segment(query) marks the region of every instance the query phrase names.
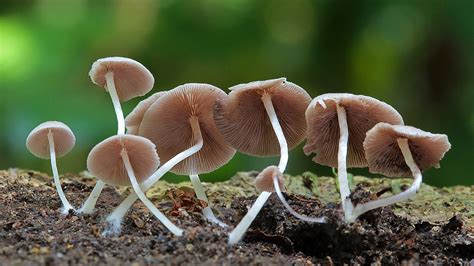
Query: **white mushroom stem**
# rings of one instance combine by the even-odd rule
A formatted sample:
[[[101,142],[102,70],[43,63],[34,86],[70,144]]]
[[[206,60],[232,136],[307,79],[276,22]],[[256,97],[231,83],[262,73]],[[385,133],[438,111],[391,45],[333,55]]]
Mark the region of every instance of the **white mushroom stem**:
[[[288,147],[287,142],[277,116],[274,108],[272,102],[270,94],[264,94],[261,98],[264,105],[269,118],[277,138],[280,145],[280,159],[278,167],[282,174],[285,172],[288,161]]]
[[[345,219],[349,222],[354,222],[359,216],[368,211],[378,208],[390,205],[398,202],[406,200],[414,196],[419,189],[421,185],[422,181],[422,175],[420,170],[414,160],[408,144],[408,140],[404,138],[397,139],[398,145],[404,157],[405,161],[407,165],[410,169],[414,178],[413,184],[406,190],[396,195],[391,196],[386,198],[383,198],[357,205],[354,209],[351,216]]]
[[[141,189],[135,176],[134,171],[130,162],[128,154],[126,150],[122,148],[121,156],[131,182],[133,189],[140,199],[159,221],[175,235],[180,237],[183,233],[183,230],[182,230],[172,223],[162,212],[157,209],[154,205],[145,195]]]
[[[106,84],[106,88],[110,94],[116,115],[118,127],[117,134],[121,135],[125,134],[125,121],[119,98],[116,89],[115,85],[113,72],[108,72],[105,74]],[[97,200],[106,184],[99,180],[98,180],[91,193],[83,205],[78,211],[78,213],[83,213],[88,214],[93,213]]]
[[[229,235],[228,244],[233,245],[239,242],[269,198],[273,192],[262,191],[254,203],[239,223]],[[281,153],[280,160],[278,167],[280,172],[282,173],[285,171],[288,160],[288,150],[287,143],[277,117],[269,94],[264,94],[261,98],[270,120],[278,140],[280,144]]]
[[[189,175],[191,181],[193,185],[197,198],[204,201],[208,204],[208,206],[202,210],[203,214],[207,220],[216,224],[222,227],[227,227],[227,224],[224,223],[218,219],[217,218],[213,212],[210,206],[209,207],[209,201],[205,193],[205,190],[202,184],[198,175]]]
[[[229,235],[228,244],[233,245],[239,242],[254,220],[263,206],[271,195],[271,192],[263,191],[259,196],[254,203],[247,213],[240,222]]]
[[[125,134],[125,122],[123,112],[122,110],[120,101],[117,93],[114,81],[114,77],[113,72],[108,72],[105,74],[106,82],[106,87],[111,97],[115,111],[117,119],[118,127],[117,134],[120,135]]]
[[[50,154],[50,158],[53,175],[55,185],[61,201],[63,206],[61,210],[62,214],[67,214],[71,208],[73,211],[74,209],[67,199],[62,189],[59,177],[56,160],[56,156],[54,139],[53,134],[50,130],[47,136],[48,136],[49,148]]]
[[[80,209],[79,208],[78,213],[90,214],[93,213],[96,203],[105,185],[104,181],[98,180],[95,185],[91,193]]]
[[[347,198],[350,196],[350,190],[348,181],[347,176],[347,169],[346,165],[347,161],[347,148],[349,136],[346,113],[345,109],[341,106],[338,103],[336,107],[339,125],[340,133],[339,145],[338,154],[338,169],[337,173],[338,177],[340,194],[341,198],[341,204],[344,211],[346,215],[348,215],[348,211],[346,207],[351,200]]]
[[[286,168],[288,161],[288,147],[287,142],[277,116],[269,94],[264,94],[261,98],[277,138],[280,145],[280,161],[278,167],[280,172],[283,174]],[[275,190],[280,200],[288,211],[293,215],[298,218],[304,221],[310,222],[314,222],[323,223],[325,219],[318,217],[310,217],[303,215],[297,213],[288,203],[283,195],[279,186],[278,177],[274,174],[273,179]]]
[[[193,129],[195,144],[189,148],[179,153],[164,164],[151,176],[142,183],[141,186],[142,191],[146,191],[150,188],[166,173],[172,169],[175,165],[196,153],[202,148],[203,144],[203,140],[198,120],[191,117],[190,121],[192,129]],[[112,213],[106,219],[110,226],[110,233],[107,229],[103,234],[107,235],[108,233],[117,234],[120,230],[120,225],[122,220],[126,213],[131,207],[138,198],[136,193],[132,192],[118,207],[116,207]]]

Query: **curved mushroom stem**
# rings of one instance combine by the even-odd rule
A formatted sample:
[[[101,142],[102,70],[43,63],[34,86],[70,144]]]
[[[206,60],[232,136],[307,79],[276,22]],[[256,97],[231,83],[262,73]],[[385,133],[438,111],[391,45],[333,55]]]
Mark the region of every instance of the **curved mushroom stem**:
[[[140,186],[143,191],[146,191],[154,185],[162,176],[173,168],[177,164],[187,158],[198,152],[203,146],[203,140],[199,124],[197,119],[191,118],[190,121],[193,131],[196,144],[185,150],[179,153],[165,163],[151,176],[143,182]],[[113,212],[107,217],[108,228],[101,234],[105,235],[115,235],[120,232],[121,222],[126,213],[131,207],[138,198],[136,193],[132,192],[119,206],[115,208]]]
[[[116,115],[118,126],[117,135],[121,135],[125,134],[125,121],[121,105],[115,86],[114,77],[113,72],[108,72],[105,74],[106,82],[106,87],[111,97],[114,108]],[[106,184],[99,180],[98,180],[91,193],[83,205],[78,211],[78,213],[83,213],[88,214],[92,213],[95,207],[97,200]]]
[[[272,125],[274,131],[277,137],[278,141],[280,145],[280,161],[278,167],[280,172],[283,174],[286,168],[288,161],[288,147],[287,142],[280,124],[271,100],[271,96],[268,94],[264,94],[261,98]],[[275,190],[280,200],[288,211],[293,215],[298,218],[304,221],[311,222],[316,222],[320,223],[324,222],[324,218],[316,218],[310,217],[303,215],[298,214],[289,204],[286,200],[281,191],[277,177],[278,176],[273,176],[273,179]]]
[[[218,219],[217,218],[209,205],[209,201],[205,193],[205,190],[202,184],[198,175],[189,175],[191,181],[193,185],[197,198],[204,201],[208,203],[208,206],[202,210],[203,214],[207,220],[208,220],[222,227],[226,227],[229,226]]]
[[[82,206],[77,212],[80,213],[89,214],[93,213],[95,206],[99,196],[100,196],[101,192],[105,186],[104,182],[100,180],[98,180],[89,196],[86,200]]]
[[[283,173],[286,169],[287,164],[288,160],[288,146],[286,140],[284,136],[283,131],[279,122],[269,94],[263,94],[261,98],[274,130],[280,145],[280,159],[278,167],[280,172]],[[253,221],[256,217],[272,193],[271,192],[263,191],[259,196],[250,209],[240,222],[229,235],[228,245],[232,245],[240,241],[243,236],[250,226]],[[290,205],[283,204],[285,205],[285,207]]]
[[[171,222],[162,212],[157,209],[154,205],[145,195],[141,189],[137,181],[126,150],[122,148],[121,156],[131,182],[133,189],[140,199],[145,205],[165,227],[169,229],[174,235],[178,236],[182,236],[183,231]]]
[[[277,175],[273,176],[273,181],[275,189],[276,192],[280,200],[286,208],[291,214],[299,219],[307,222],[316,223],[325,223],[327,218],[323,217],[311,217],[297,213],[288,203],[281,192],[278,180],[278,179]]]
[[[67,199],[62,189],[59,177],[56,160],[56,156],[54,139],[53,134],[50,130],[48,136],[49,147],[50,153],[50,158],[53,176],[55,185],[61,201],[63,206],[60,213],[67,214],[71,208],[73,211],[74,209]]]
[[[341,198],[341,204],[346,216],[349,215],[347,205],[352,204],[348,198],[350,195],[350,190],[348,181],[347,176],[347,169],[346,165],[347,157],[347,148],[349,136],[346,113],[344,108],[337,104],[336,108],[337,110],[338,119],[340,132],[339,146],[338,153],[338,167],[337,176],[338,174],[339,187]]]
[[[123,112],[122,110],[120,101],[115,87],[114,78],[113,72],[108,72],[105,74],[106,82],[106,87],[111,97],[115,111],[118,125],[117,135],[120,135],[125,134],[125,122]]]
[[[346,218],[347,222],[351,222],[355,221],[358,217],[364,213],[373,209],[390,205],[408,199],[416,194],[420,187],[422,182],[422,175],[420,170],[414,160],[408,144],[408,140],[404,138],[397,139],[398,145],[404,157],[405,161],[407,165],[410,169],[414,177],[414,181],[412,185],[406,190],[396,195],[391,196],[386,198],[383,198],[357,205],[354,209],[350,217]]]
[[[278,167],[282,174],[285,172],[288,161],[288,147],[287,142],[277,116],[274,108],[272,102],[270,94],[264,94],[261,98],[264,105],[269,118],[277,138],[280,145],[280,159]]]
[[[228,244],[233,245],[239,242],[254,220],[272,193],[271,192],[263,191],[256,200],[252,206],[247,213],[240,222],[229,235]]]

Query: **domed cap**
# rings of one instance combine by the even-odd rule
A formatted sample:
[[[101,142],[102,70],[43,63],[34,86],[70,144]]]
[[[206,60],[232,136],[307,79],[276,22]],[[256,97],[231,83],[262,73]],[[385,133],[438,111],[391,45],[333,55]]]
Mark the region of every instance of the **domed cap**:
[[[227,97],[222,98],[217,101],[214,111],[214,116],[217,127],[231,145],[241,152],[256,156],[270,156],[279,155],[280,151],[280,146],[261,98],[265,94],[270,95],[272,103],[290,150],[304,140],[306,133],[306,123],[304,117],[304,113],[311,99],[311,98],[305,90],[297,85],[289,82],[284,78],[270,80],[253,82],[246,84],[241,84],[230,88],[231,91]]]
[[[255,184],[256,188],[260,191],[275,192],[275,190],[273,182],[273,177],[277,175],[279,185],[281,190],[284,191],[284,179],[282,174],[279,170],[277,166],[269,166],[263,170],[256,178],[255,180]]]
[[[316,97],[311,103],[306,111],[306,121],[308,128],[307,141],[304,147],[305,154],[308,155],[315,152],[316,156],[312,159],[317,163],[337,168],[338,162],[338,152],[340,133],[337,111],[336,108],[338,104],[345,109],[349,134],[347,158],[347,167],[366,167],[367,163],[364,153],[363,143],[367,131],[380,122],[386,122],[392,124],[403,124],[403,120],[400,114],[391,106],[383,102],[371,97],[360,95],[356,95],[345,93],[330,93]]]
[[[50,159],[50,154],[48,137],[48,133],[51,132],[53,135],[55,151],[57,158],[61,157],[68,153],[75,145],[75,137],[71,129],[65,124],[61,122],[55,121],[50,121],[42,123],[32,130],[28,136],[26,142],[27,149],[34,155],[42,159]]]
[[[172,172],[183,175],[207,173],[213,171],[228,162],[235,155],[235,150],[226,142],[221,134],[216,127],[213,118],[213,107],[216,99],[225,97],[226,95],[222,90],[214,86],[206,84],[191,83],[179,86],[169,91],[154,102],[145,115],[139,129],[139,135],[143,136],[151,140],[155,144],[163,162],[165,162],[184,150],[196,144],[197,140],[193,136],[193,131],[191,126],[190,119],[197,119],[203,139],[203,148],[198,152],[179,163],[172,170]]]
[[[402,153],[397,143],[397,139],[404,138],[408,140],[409,147],[415,162],[422,171],[434,167],[439,168],[439,162],[444,156],[444,155],[451,147],[447,136],[443,134],[433,134],[410,126],[392,125],[385,123],[380,123],[367,132],[366,138],[363,144],[370,172],[382,174],[391,177],[396,177],[411,176],[412,174],[406,163]]]
[[[121,102],[124,102],[136,97],[145,95],[147,93],[153,88],[154,82],[154,78],[150,71],[140,63],[132,59],[121,57],[109,57],[105,58],[99,59],[93,63],[89,75],[93,83],[106,89],[106,81],[105,74],[109,72],[113,72],[114,81],[118,96]]]
[[[121,156],[121,152],[124,148],[127,152],[138,183],[142,182],[152,175],[160,164],[158,155],[155,149],[155,145],[149,140],[140,136],[128,135],[117,135],[105,139],[94,147],[89,154],[87,160],[87,167],[90,173],[109,185],[118,186],[130,186],[131,184]]]
[[[149,108],[160,96],[164,95],[165,92],[161,91],[156,93],[145,99],[140,102],[125,119],[125,123],[127,128],[127,134],[130,134],[137,135],[139,130],[139,127],[142,121],[145,114],[145,113]]]

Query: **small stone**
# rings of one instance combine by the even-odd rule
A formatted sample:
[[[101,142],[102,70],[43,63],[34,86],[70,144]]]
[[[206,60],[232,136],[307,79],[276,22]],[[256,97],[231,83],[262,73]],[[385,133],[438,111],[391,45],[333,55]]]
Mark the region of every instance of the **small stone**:
[[[186,244],[186,250],[188,251],[192,251],[194,247],[192,244]]]

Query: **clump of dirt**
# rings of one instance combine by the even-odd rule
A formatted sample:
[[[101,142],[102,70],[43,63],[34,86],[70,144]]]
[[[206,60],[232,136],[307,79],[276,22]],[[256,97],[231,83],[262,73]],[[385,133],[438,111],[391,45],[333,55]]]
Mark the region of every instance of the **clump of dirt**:
[[[122,265],[134,263],[138,265],[161,264],[268,264],[357,263],[366,264],[376,262],[395,264],[407,262],[457,264],[470,262],[474,253],[474,242],[470,204],[472,195],[450,195],[443,189],[438,190],[424,185],[423,190],[430,189],[439,193],[439,197],[432,197],[432,202],[444,201],[451,205],[444,207],[451,212],[454,205],[457,211],[448,214],[450,218],[443,220],[430,214],[430,210],[438,206],[425,205],[426,213],[419,209],[412,211],[413,202],[406,203],[410,206],[399,205],[369,212],[354,224],[347,225],[342,222],[342,214],[339,208],[333,178],[321,178],[309,173],[289,179],[286,196],[291,205],[301,213],[313,216],[326,215],[330,221],[326,224],[307,224],[289,216],[274,194],[262,210],[241,244],[231,247],[226,244],[229,231],[238,223],[255,199],[258,193],[252,186],[253,173],[240,173],[231,180],[216,185],[205,184],[211,203],[219,218],[229,224],[231,228],[223,228],[204,221],[200,211],[206,204],[199,201],[189,189],[190,183],[172,184],[161,182],[147,194],[163,212],[168,213],[171,220],[186,231],[183,237],[173,237],[138,201],[124,219],[122,235],[115,237],[102,237],[101,232],[106,226],[104,219],[122,200],[127,190],[107,187],[99,199],[96,212],[92,215],[77,215],[72,212],[63,217],[58,210],[61,206],[50,177],[39,172],[14,170],[0,171],[0,264],[105,264]],[[94,180],[83,174],[61,176],[64,191],[74,206],[80,206],[93,188]],[[371,186],[371,180],[354,177],[355,181],[361,185],[352,196],[361,200],[368,195],[374,198],[374,194],[362,188],[367,187],[380,191],[388,185],[383,181]]]

